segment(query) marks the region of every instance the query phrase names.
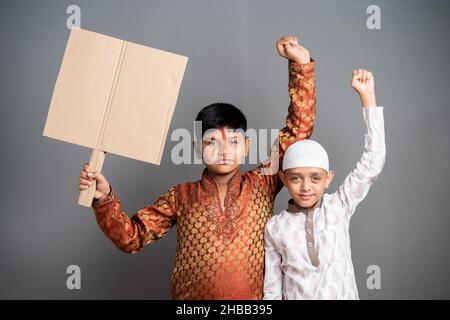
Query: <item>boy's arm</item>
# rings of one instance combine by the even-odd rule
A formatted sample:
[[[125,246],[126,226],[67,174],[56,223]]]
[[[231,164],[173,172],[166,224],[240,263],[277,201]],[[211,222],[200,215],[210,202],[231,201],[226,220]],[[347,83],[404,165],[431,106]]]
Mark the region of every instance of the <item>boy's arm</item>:
[[[353,78],[352,84],[357,92],[360,93],[361,101],[363,105],[363,116],[365,125],[364,146],[363,154],[355,168],[345,179],[333,196],[337,198],[345,208],[347,213],[347,218],[351,218],[357,205],[364,199],[373,183],[381,172],[385,162],[386,149],[385,142],[384,122],[383,107],[376,107],[376,102],[375,95],[373,91],[373,77],[371,73],[366,73],[366,77],[370,77],[370,80],[365,79],[371,89],[368,95],[363,85],[356,83],[354,78],[359,76],[357,71]]]
[[[266,225],[265,234],[265,264],[264,287],[264,300],[282,300],[282,278],[283,276],[281,268],[281,256],[277,249],[276,250],[276,245]]]
[[[176,222],[177,213],[175,197],[175,188],[172,188],[158,198],[153,205],[147,206],[141,209],[130,219],[121,209],[121,204],[111,186],[111,191],[105,200],[101,201],[94,201],[92,204],[98,224],[107,237],[121,250],[128,253],[136,253],[145,246],[157,240],[165,235]]]
[[[261,164],[259,169],[267,178],[276,195],[280,191],[283,185],[278,176],[278,172],[281,168],[282,159],[285,152],[290,145],[296,141],[309,138],[312,134],[316,109],[316,90],[314,73],[315,61],[311,59],[308,51],[303,47],[299,45],[296,37],[282,37],[277,43],[277,49],[279,54],[283,57],[288,59],[289,82],[288,86],[288,90],[290,98],[290,103],[286,120],[286,126],[280,130],[278,141],[278,146],[271,151],[271,159]]]
[[[280,130],[279,139],[280,150],[279,151],[280,160],[282,159],[288,147],[295,142],[299,140],[308,139],[312,135],[316,108],[315,109],[316,97],[314,71],[315,62],[311,58],[311,61],[303,64],[290,60],[289,63],[289,87],[290,103],[286,120],[286,126]]]

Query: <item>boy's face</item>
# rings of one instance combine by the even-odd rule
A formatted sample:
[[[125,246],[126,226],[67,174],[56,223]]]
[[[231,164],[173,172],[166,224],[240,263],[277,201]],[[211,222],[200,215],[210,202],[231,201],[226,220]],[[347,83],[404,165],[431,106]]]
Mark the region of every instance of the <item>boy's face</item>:
[[[331,170],[327,173],[323,168],[303,167],[301,168],[294,168],[286,170],[283,172],[279,172],[280,177],[287,188],[294,201],[300,206],[304,208],[312,208],[319,200],[322,196],[325,190],[331,182],[334,176],[334,172]]]
[[[249,139],[246,138],[242,130],[237,130],[225,128],[219,129],[212,129],[205,132],[202,143],[202,158],[210,172],[217,174],[226,174],[231,172],[238,168],[244,161],[249,149]]]

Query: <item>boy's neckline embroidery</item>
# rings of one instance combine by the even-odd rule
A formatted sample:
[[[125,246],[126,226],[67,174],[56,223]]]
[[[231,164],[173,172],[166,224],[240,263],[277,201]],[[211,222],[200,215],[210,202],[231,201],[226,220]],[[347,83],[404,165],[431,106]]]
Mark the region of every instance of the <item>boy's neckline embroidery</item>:
[[[201,181],[202,187],[211,201],[208,207],[208,214],[212,221],[216,226],[215,232],[221,239],[230,239],[234,230],[233,222],[238,216],[240,209],[240,198],[242,177],[239,168],[228,183],[226,195],[223,208],[219,198],[217,185],[213,177],[209,176],[206,167],[203,172]]]

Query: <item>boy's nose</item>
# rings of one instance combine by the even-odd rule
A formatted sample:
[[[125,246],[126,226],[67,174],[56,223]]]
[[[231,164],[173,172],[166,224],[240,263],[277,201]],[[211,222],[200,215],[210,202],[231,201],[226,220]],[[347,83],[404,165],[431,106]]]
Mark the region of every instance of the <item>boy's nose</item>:
[[[301,189],[303,191],[309,191],[310,189],[310,184],[306,181],[305,180],[302,184]]]
[[[227,156],[229,152],[229,148],[227,148],[226,143],[220,143],[219,146],[219,155],[222,156]]]

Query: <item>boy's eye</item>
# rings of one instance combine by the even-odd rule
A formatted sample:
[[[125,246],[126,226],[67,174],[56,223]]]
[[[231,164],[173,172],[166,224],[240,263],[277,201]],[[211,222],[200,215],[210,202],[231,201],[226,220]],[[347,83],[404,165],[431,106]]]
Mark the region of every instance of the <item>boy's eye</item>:
[[[317,182],[321,180],[320,177],[319,177],[316,176],[311,179],[315,182]]]

